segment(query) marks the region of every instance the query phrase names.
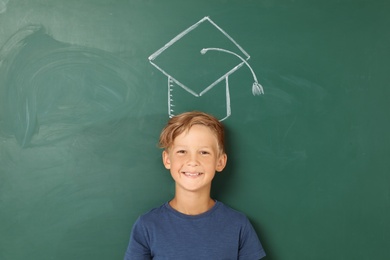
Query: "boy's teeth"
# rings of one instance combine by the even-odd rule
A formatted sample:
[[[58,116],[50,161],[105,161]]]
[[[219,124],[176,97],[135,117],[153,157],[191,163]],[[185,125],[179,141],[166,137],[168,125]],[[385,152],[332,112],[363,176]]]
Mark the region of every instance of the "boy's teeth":
[[[200,175],[199,171],[198,173],[195,173],[185,172],[183,173],[187,176],[196,176]]]

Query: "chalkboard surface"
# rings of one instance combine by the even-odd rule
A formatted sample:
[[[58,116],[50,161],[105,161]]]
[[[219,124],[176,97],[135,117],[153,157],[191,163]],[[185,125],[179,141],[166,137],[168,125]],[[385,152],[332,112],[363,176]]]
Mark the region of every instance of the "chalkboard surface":
[[[213,194],[215,198],[247,214],[261,238],[269,260],[390,259],[390,92],[389,88],[390,2],[385,0],[350,1],[272,0],[205,0],[189,1],[167,0],[66,0],[0,0],[0,260],[40,259],[123,259],[133,221],[141,214],[173,197],[174,184],[161,162],[161,151],[156,146],[159,133],[169,117],[186,110],[203,110],[219,117],[227,127],[228,169],[216,176]]]

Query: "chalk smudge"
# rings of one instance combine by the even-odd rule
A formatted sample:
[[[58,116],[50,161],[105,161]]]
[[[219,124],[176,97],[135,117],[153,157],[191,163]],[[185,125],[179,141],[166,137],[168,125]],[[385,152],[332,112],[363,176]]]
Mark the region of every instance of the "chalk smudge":
[[[28,26],[14,34],[0,50],[0,93],[1,97],[0,110],[1,130],[9,136],[14,136],[21,147],[27,147],[33,145],[41,145],[68,137],[89,126],[109,121],[121,120],[136,104],[138,99],[132,73],[129,73],[129,65],[112,53],[96,49],[73,45],[57,41],[50,36],[42,26]]]
[[[7,5],[9,1],[10,0],[0,0],[0,14],[5,13],[7,9]]]

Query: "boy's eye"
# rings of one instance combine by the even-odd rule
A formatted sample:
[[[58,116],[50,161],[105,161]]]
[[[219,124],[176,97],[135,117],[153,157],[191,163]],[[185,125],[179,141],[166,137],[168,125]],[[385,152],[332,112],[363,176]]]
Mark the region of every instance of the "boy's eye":
[[[184,154],[185,152],[185,150],[178,150],[177,153],[180,154]]]
[[[200,153],[203,155],[208,155],[210,153],[207,151],[201,151]]]

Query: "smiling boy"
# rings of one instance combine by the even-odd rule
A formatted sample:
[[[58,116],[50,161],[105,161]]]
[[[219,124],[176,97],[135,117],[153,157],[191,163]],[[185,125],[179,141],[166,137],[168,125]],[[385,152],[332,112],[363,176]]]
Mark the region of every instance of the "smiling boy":
[[[224,146],[224,129],[222,124],[213,116],[200,112],[187,112],[170,119],[160,136],[160,147],[164,149],[162,156],[163,164],[170,172],[175,182],[175,195],[173,199],[159,207],[152,210],[138,218],[132,229],[130,240],[125,256],[125,260],[134,259],[208,259],[212,260],[225,259],[246,259],[251,260],[260,259],[266,255],[254,229],[245,215],[232,209],[220,202],[210,198],[211,184],[216,172],[221,172],[226,165],[227,159]]]

